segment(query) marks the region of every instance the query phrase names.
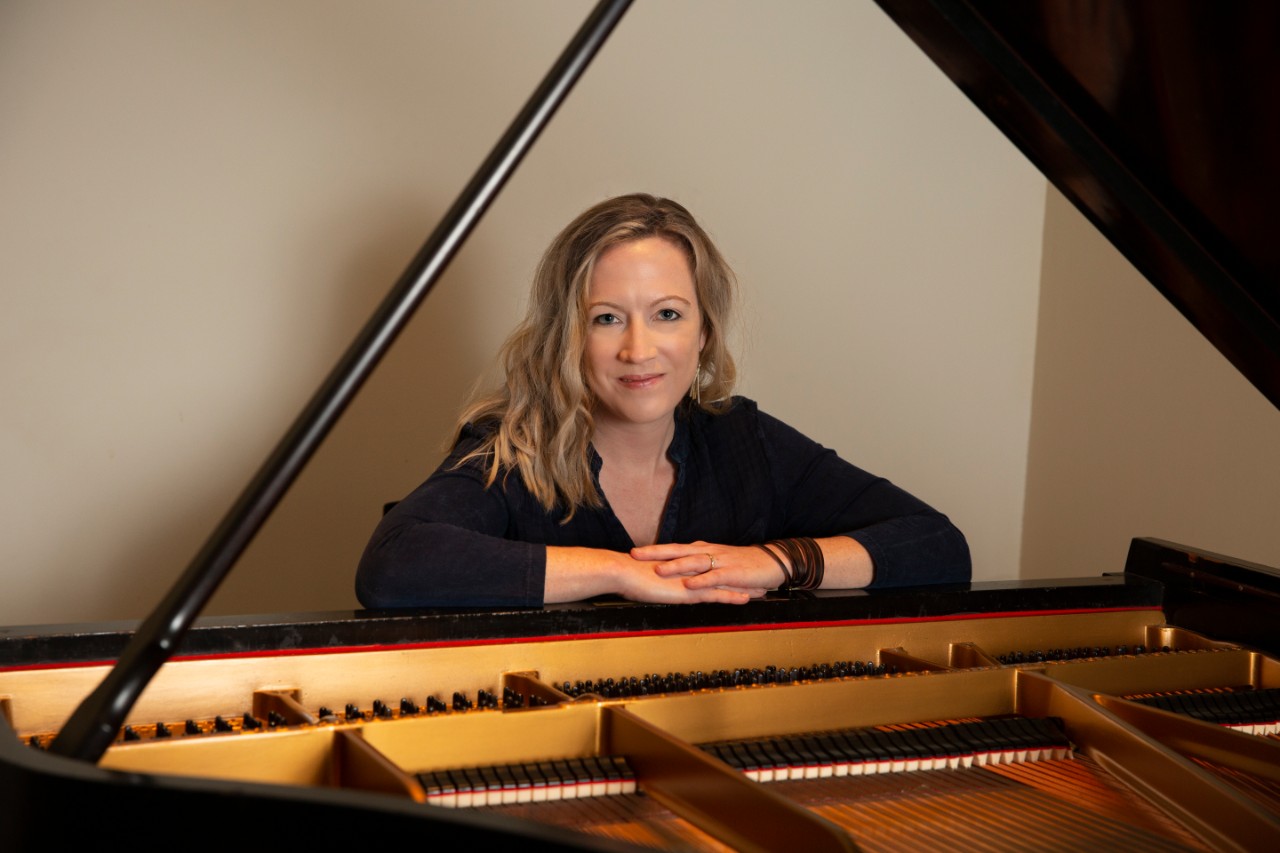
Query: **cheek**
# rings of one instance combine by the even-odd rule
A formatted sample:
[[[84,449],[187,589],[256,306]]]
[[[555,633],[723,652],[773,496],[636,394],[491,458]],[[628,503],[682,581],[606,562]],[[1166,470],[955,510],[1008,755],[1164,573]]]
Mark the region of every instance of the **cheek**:
[[[605,349],[598,337],[588,335],[583,354],[583,371],[588,382],[593,381],[593,377],[604,367],[606,360]]]

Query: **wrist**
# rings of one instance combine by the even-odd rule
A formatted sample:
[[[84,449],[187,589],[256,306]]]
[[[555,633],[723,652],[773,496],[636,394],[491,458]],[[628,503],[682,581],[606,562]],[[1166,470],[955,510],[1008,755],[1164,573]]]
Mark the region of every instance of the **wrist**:
[[[603,549],[581,548],[583,560],[584,581],[593,591],[591,595],[604,595],[608,594],[629,597],[634,591],[635,568],[639,563],[626,553]]]
[[[608,550],[582,547],[547,546],[546,578],[544,589],[544,600],[548,603],[580,600],[606,594],[625,594],[626,577],[625,564],[631,560],[627,555]]]
[[[767,588],[772,589],[779,589],[789,586],[794,576],[792,568],[785,558],[771,545],[774,543],[757,543],[756,547],[770,557],[777,568],[779,573],[778,581]]]
[[[784,539],[774,540],[759,546],[774,558],[786,577],[780,589],[814,590],[822,586],[825,572],[825,555],[821,547],[815,539],[807,537],[796,537]]]

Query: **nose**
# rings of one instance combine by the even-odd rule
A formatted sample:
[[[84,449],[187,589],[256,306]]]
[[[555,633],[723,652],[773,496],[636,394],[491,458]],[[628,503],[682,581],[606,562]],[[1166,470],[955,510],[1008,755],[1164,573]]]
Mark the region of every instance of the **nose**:
[[[644,323],[632,323],[627,325],[619,355],[620,360],[629,363],[642,363],[651,359],[656,355],[656,348],[652,332]]]

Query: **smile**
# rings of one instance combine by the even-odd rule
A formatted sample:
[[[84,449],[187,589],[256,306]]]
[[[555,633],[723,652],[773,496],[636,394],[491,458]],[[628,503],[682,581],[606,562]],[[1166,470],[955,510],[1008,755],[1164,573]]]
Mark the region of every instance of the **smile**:
[[[629,375],[619,377],[620,383],[626,388],[638,390],[649,388],[655,385],[663,378],[664,374],[658,373],[652,373],[650,374]]]

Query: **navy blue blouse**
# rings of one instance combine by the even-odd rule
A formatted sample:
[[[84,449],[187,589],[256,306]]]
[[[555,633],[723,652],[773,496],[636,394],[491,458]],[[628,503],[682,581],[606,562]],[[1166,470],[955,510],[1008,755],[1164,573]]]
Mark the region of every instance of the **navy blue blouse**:
[[[867,548],[875,567],[871,588],[969,581],[971,570],[969,552],[964,537],[944,515],[887,481],[859,469],[742,398],[735,398],[729,411],[714,416],[700,410],[678,414],[675,435],[668,452],[678,474],[659,529],[658,542],[706,541],[730,545],[748,545],[785,537],[849,535]],[[542,605],[547,545],[578,546],[628,551],[634,544],[607,502],[600,509],[580,508],[566,524],[561,510],[547,512],[531,495],[517,472],[486,489],[483,465],[476,460],[455,468],[459,459],[476,446],[482,433],[470,427],[432,477],[384,516],[364,553],[356,579],[357,596],[366,607],[429,606],[533,606]],[[593,451],[592,465],[598,481],[601,460]]]

